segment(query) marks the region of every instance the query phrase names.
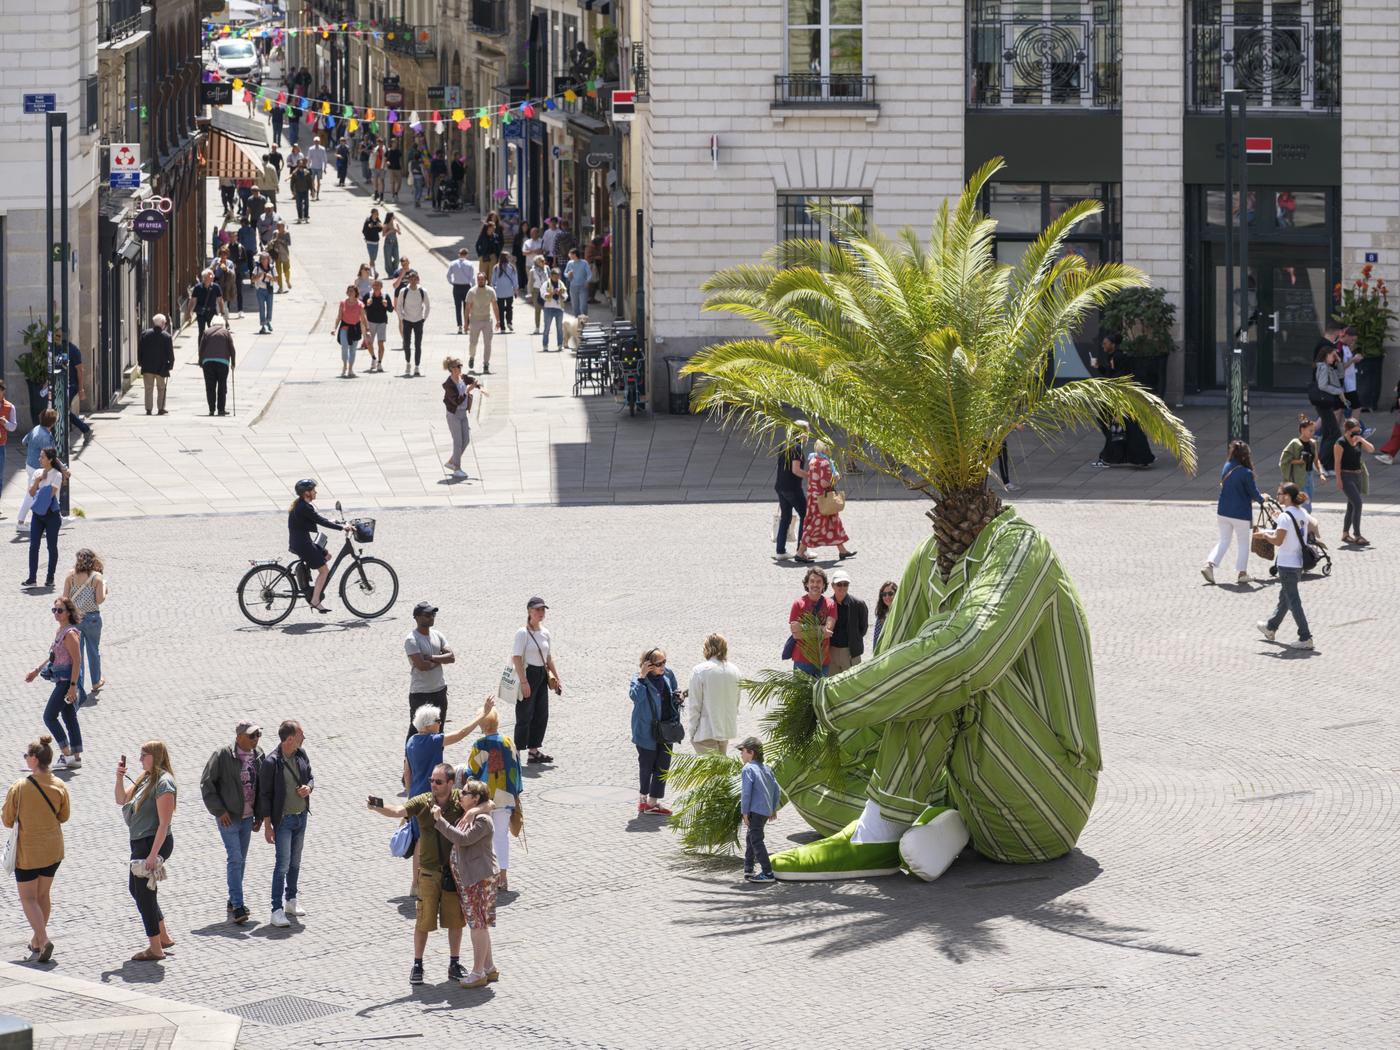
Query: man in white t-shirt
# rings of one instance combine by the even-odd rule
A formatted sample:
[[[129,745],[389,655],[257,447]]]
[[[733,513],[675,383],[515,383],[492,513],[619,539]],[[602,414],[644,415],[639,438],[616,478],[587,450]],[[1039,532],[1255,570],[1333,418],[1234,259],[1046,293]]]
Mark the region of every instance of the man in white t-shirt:
[[[409,711],[410,717],[407,737],[412,737],[417,731],[413,723],[414,715],[420,707],[430,704],[437,707],[445,725],[447,717],[447,693],[443,665],[456,662],[445,638],[434,626],[437,607],[426,601],[419,601],[414,608],[415,629],[407,635],[404,646],[410,669]]]
[[[1304,565],[1303,539],[1308,536],[1312,525],[1310,516],[1304,507],[1307,498],[1294,483],[1285,483],[1278,486],[1277,499],[1284,512],[1277,518],[1275,531],[1264,534],[1276,549],[1275,558],[1280,586],[1277,608],[1269,619],[1258,623],[1257,627],[1267,640],[1273,641],[1285,615],[1291,612],[1298,629],[1299,641],[1287,644],[1288,648],[1314,650],[1313,638],[1301,604],[1298,588]]]
[[[520,686],[521,696],[516,705],[516,718],[513,738],[518,751],[528,754],[527,763],[549,763],[554,759],[540,750],[548,723],[548,693],[562,694],[562,687],[552,656],[550,633],[542,624],[549,606],[539,597],[531,597],[527,603],[527,625],[517,631],[512,648],[512,659]]]

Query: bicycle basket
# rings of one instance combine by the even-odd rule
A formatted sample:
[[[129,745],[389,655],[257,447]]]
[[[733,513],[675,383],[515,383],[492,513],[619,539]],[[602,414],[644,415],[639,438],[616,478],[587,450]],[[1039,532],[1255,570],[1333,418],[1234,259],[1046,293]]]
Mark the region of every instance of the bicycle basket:
[[[375,528],[375,519],[355,519],[350,522],[355,540],[360,543],[373,543]]]

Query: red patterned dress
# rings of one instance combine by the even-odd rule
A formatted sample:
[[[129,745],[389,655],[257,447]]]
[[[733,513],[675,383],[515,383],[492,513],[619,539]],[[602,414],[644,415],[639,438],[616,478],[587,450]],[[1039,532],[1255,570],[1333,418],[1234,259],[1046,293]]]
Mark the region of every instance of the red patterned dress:
[[[839,514],[823,515],[818,508],[818,496],[835,487],[833,466],[829,458],[819,453],[812,453],[808,460],[807,497],[807,511],[801,541],[802,548],[843,545],[849,541],[849,537],[845,531]]]

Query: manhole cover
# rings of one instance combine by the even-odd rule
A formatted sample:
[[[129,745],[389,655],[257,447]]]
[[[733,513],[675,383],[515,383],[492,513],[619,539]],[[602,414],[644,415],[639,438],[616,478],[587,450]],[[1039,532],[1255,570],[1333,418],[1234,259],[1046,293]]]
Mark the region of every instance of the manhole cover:
[[[275,1026],[291,1025],[342,1012],[346,1007],[290,995],[284,995],[248,1004],[231,1007],[226,1011],[257,1024]]]
[[[604,785],[589,785],[551,789],[540,793],[539,797],[544,801],[568,805],[609,805],[635,802],[637,793],[627,788]]]

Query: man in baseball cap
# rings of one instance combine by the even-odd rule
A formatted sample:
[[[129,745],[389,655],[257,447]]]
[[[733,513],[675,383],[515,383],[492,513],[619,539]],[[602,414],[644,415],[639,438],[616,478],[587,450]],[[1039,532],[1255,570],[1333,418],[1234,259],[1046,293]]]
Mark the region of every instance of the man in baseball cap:
[[[414,607],[415,628],[407,634],[404,645],[407,658],[410,663],[409,722],[406,740],[412,738],[417,731],[413,721],[419,707],[430,705],[437,707],[442,720],[446,724],[448,699],[443,666],[455,662],[455,654],[451,651],[445,638],[435,627],[435,618],[439,608],[429,601],[419,601]]]
[[[864,651],[864,638],[868,625],[868,608],[865,602],[850,595],[850,578],[846,571],[837,568],[831,575],[832,596],[837,608],[837,617],[830,643],[830,660],[827,673],[834,675],[860,662]]]
[[[260,821],[255,821],[253,814],[257,788],[258,768],[264,754],[258,743],[262,732],[258,721],[245,717],[236,724],[234,743],[215,751],[206,763],[200,782],[202,801],[214,818],[227,855],[227,914],[234,923],[241,925],[251,917],[243,899],[243,877],[252,832],[260,829]]]

